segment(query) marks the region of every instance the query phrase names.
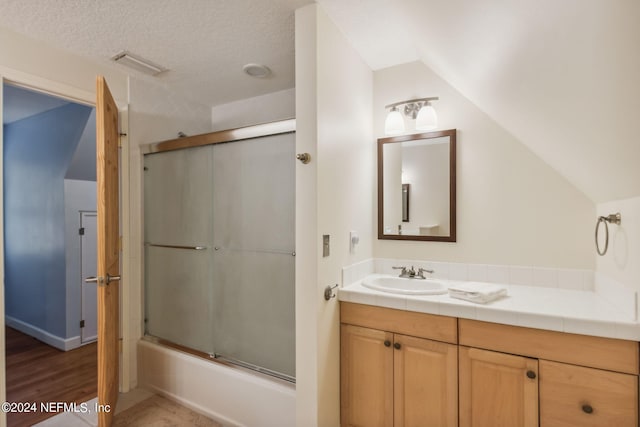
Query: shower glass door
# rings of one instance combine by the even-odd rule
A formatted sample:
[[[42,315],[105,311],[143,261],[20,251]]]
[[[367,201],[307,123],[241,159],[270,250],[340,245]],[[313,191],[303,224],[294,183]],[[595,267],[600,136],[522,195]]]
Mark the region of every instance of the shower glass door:
[[[291,380],[295,379],[294,208],[295,176],[294,161],[295,133],[286,133],[257,138],[145,155],[144,189],[145,193],[145,334],[207,354],[212,357]]]

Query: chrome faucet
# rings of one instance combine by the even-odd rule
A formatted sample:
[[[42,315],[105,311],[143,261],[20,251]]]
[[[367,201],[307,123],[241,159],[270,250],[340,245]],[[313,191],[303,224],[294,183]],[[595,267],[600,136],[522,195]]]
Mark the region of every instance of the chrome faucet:
[[[404,266],[393,266],[392,268],[396,270],[401,270],[399,277],[403,278],[418,279],[426,279],[424,272],[432,274],[434,270],[419,268],[417,273],[412,265],[410,269]]]

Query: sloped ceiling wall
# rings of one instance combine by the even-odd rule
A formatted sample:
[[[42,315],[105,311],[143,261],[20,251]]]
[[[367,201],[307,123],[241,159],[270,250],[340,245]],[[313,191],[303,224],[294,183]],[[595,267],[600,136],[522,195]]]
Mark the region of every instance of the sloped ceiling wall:
[[[478,2],[474,0],[384,0],[319,0],[373,69],[394,65],[392,58],[410,58],[413,52],[428,66],[478,106],[595,202],[640,196],[640,137],[634,125],[640,117],[640,3],[634,0],[538,0],[494,0]],[[380,50],[380,44],[366,43],[381,37],[397,41],[386,56]],[[361,24],[363,14],[371,18],[366,26]]]

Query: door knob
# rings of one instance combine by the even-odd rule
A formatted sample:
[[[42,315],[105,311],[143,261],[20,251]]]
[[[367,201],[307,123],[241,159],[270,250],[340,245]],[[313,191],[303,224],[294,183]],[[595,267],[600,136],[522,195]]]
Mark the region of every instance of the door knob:
[[[302,154],[297,154],[296,158],[302,162],[303,164],[307,164],[310,162],[311,158],[310,154],[308,153],[300,153]]]
[[[108,284],[114,281],[118,281],[121,280],[121,276],[119,275],[112,276],[108,274],[107,273],[106,279],[100,276],[96,277],[97,276],[91,276],[86,278],[85,281],[87,283],[96,283],[99,285],[103,285]]]
[[[530,370],[528,370],[526,374],[528,378],[533,379],[537,378],[536,377],[536,373],[534,371]]]
[[[401,344],[397,342],[395,343],[394,344],[394,348],[399,350],[401,348]]]
[[[384,343],[384,344],[386,347],[390,347],[391,346],[391,342],[389,340],[385,340]]]

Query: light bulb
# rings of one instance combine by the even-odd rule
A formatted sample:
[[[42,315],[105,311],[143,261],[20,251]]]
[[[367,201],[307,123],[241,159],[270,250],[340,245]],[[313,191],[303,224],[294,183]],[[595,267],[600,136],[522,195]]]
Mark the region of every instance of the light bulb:
[[[419,111],[416,119],[416,123],[415,128],[418,130],[432,130],[437,128],[437,115],[433,107],[427,102],[422,107]]]
[[[393,107],[387,116],[385,122],[385,134],[390,135],[396,135],[404,132],[405,128],[404,124],[404,120],[400,112],[397,107]]]

